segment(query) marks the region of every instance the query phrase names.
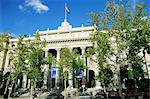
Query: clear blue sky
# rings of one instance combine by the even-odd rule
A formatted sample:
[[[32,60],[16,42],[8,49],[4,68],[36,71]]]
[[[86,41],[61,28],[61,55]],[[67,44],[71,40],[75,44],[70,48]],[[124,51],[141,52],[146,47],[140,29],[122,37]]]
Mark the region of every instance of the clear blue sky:
[[[70,13],[68,16],[68,21],[73,27],[77,27],[82,25],[80,24],[89,25],[89,18],[88,14],[91,12],[99,12],[103,11],[107,0],[0,0],[0,33],[3,32],[7,31],[11,33],[12,35],[16,36],[26,34],[30,35],[34,34],[37,29],[41,30],[45,30],[48,28],[52,29],[56,29],[61,23],[64,19],[64,5],[65,1],[67,2],[70,12]],[[150,0],[147,0],[146,2],[149,6],[149,12],[150,10]],[[132,5],[133,4],[140,0],[131,0]],[[122,0],[125,1],[127,0]]]

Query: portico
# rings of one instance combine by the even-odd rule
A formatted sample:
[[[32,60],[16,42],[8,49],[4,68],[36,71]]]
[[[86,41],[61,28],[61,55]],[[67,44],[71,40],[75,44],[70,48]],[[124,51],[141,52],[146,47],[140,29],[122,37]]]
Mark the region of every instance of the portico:
[[[95,65],[94,67],[95,63],[91,62],[89,62],[88,58],[84,56],[84,54],[86,50],[86,48],[93,47],[92,41],[91,43],[90,40],[90,36],[93,31],[94,31],[94,27],[93,26],[89,26],[85,27],[83,25],[80,27],[76,28],[72,28],[72,26],[65,20],[66,21],[62,22],[61,26],[59,26],[57,30],[51,30],[47,29],[46,31],[39,31],[39,32],[41,39],[45,39],[47,43],[46,47],[42,50],[44,50],[46,54],[45,53],[45,57],[49,51],[50,54],[49,50],[53,50],[52,49],[56,51],[55,56],[58,63],[60,59],[60,50],[64,48],[68,48],[71,52],[74,48],[79,48],[81,52],[81,57],[83,58],[85,65],[89,66],[87,67],[92,67],[89,65],[93,65],[92,68],[93,71],[98,70],[93,68],[97,67]],[[57,86],[57,84],[59,81],[59,71],[60,70],[56,69],[57,77],[56,75],[55,82],[55,86]],[[84,76],[89,79],[88,75],[87,74],[89,70],[88,69],[86,70],[85,68],[84,72]],[[70,80],[67,82],[69,83],[69,87],[72,88],[73,86],[73,80]],[[71,72],[68,71],[69,77],[71,79],[72,77]],[[47,79],[45,79],[44,82],[45,86],[46,85]],[[56,64],[56,67],[60,65],[58,64]],[[46,71],[47,71],[49,67],[47,67]],[[46,75],[45,73],[45,78],[46,78],[47,73]],[[87,81],[89,81],[88,79]]]
[[[96,63],[92,62],[89,58],[84,56],[84,54],[87,48],[92,47],[94,46],[90,40],[90,36],[93,32],[94,31],[94,27],[92,26],[88,26],[84,27],[83,24],[81,27],[73,28],[65,19],[58,28],[59,29],[53,30],[48,29],[44,31],[38,31],[41,40],[45,40],[47,43],[43,50],[45,53],[45,57],[48,57],[48,53],[51,53],[56,59],[58,63],[60,60],[60,53],[61,49],[66,48],[67,48],[71,51],[75,49],[79,50],[81,58],[83,58],[84,62],[84,64],[89,68],[84,70],[84,77],[86,77],[87,84],[91,79],[90,80],[91,74],[90,76],[89,72],[91,69],[94,73],[94,75],[95,77],[98,73],[98,69],[96,69]],[[59,64],[57,63],[55,64],[56,68],[56,78],[52,78],[51,75],[52,77],[51,71],[50,73],[51,66],[50,66],[46,64],[42,66],[43,78],[44,78],[43,82],[43,86],[45,89],[49,89],[53,87],[56,87],[60,81],[59,75],[59,71],[57,67],[59,67]],[[25,73],[22,78],[23,79],[18,80],[21,84],[23,88],[29,88],[30,86],[30,81]],[[10,71],[9,53],[6,58],[6,64],[4,72]],[[14,49],[17,43],[18,39],[17,38],[15,39],[11,39],[10,42],[12,42],[14,45]],[[68,82],[69,88],[73,88],[73,80],[68,80]],[[27,40],[34,40],[34,37],[28,37],[23,39],[26,41]],[[70,71],[68,71],[69,79],[73,78],[72,77],[72,75]],[[92,78],[94,81],[94,77]],[[7,69],[8,67],[9,69]],[[96,71],[97,73],[95,73]]]

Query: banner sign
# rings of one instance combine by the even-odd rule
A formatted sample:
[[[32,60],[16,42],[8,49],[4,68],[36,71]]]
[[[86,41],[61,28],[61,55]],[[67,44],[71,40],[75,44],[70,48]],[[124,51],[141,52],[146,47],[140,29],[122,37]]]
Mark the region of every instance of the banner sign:
[[[52,78],[56,78],[56,68],[53,64],[52,66],[52,70],[51,75]]]
[[[80,68],[76,70],[76,77],[78,78],[82,78],[83,76],[83,69]]]

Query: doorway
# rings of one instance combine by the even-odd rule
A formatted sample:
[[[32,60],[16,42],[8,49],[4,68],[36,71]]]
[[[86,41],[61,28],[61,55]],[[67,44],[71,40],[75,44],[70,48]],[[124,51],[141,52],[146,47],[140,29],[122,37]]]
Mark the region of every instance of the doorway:
[[[95,72],[93,70],[89,70],[89,78],[88,76],[89,79],[88,84],[88,88],[92,88],[95,87]]]

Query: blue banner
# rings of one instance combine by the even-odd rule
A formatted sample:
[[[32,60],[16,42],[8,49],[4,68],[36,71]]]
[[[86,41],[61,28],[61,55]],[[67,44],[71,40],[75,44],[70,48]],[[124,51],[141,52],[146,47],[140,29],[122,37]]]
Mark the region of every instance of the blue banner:
[[[53,64],[52,66],[52,70],[51,75],[52,78],[56,78],[56,68]]]
[[[76,77],[78,78],[82,78],[83,76],[83,69],[79,68],[76,70]]]

